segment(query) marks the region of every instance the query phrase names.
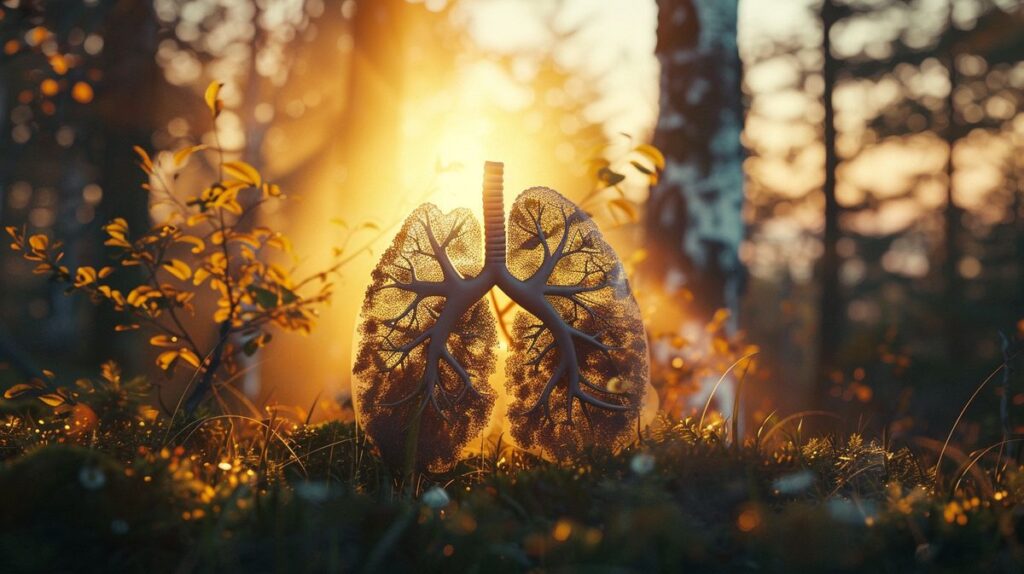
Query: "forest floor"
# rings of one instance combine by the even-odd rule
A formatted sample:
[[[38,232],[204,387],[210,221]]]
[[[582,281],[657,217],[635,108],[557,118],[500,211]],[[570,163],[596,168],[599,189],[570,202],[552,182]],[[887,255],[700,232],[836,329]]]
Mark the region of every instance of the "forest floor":
[[[0,572],[337,572],[574,571],[629,572],[1020,572],[1024,564],[1024,475],[1020,466],[968,455],[950,445],[938,477],[934,468],[937,452],[919,452],[852,434],[805,436],[798,418],[764,426],[741,447],[728,441],[728,425],[664,420],[621,452],[594,451],[575,461],[553,464],[494,443],[443,475],[422,476],[409,489],[379,460],[370,442],[351,421],[306,425],[269,415],[265,420],[239,415],[210,416],[186,421],[158,416],[121,384],[88,394],[95,418],[83,422],[79,412],[52,412],[36,403],[7,401],[0,431],[0,497]]]

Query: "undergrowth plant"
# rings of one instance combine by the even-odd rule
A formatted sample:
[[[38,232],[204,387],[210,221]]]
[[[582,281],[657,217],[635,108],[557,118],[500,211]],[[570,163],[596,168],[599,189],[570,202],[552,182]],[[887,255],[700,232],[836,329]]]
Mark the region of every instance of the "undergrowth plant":
[[[217,138],[216,121],[223,108],[219,83],[212,83],[204,97],[213,121],[216,146],[194,145],[175,151],[168,162],[155,161],[147,151],[136,146],[139,164],[149,180],[142,187],[167,216],[149,229],[133,230],[124,218],[114,218],[103,227],[114,260],[110,265],[70,268],[63,264],[65,246],[59,241],[10,226],[6,230],[12,240],[11,247],[35,265],[34,273],[66,285],[69,293],[85,293],[94,303],[109,305],[124,317],[117,331],[141,330],[159,351],[155,364],[170,378],[182,366],[189,368],[189,386],[183,398],[184,410],[191,415],[218,385],[228,382],[238,373],[237,354],[251,355],[271,341],[273,329],[308,333],[316,321],[318,310],[331,297],[331,275],[338,270],[340,260],[329,268],[301,277],[294,275],[291,243],[284,233],[259,224],[260,207],[287,199],[278,185],[266,180],[255,167],[241,160],[227,160]],[[9,399],[28,393],[50,406],[75,405],[74,391],[38,378],[13,387],[4,394]],[[193,155],[209,153],[217,177],[200,191],[179,190],[178,177]],[[195,302],[202,288],[211,290],[217,302],[209,322],[195,316]],[[128,290],[115,289],[112,277],[124,273],[133,284]],[[216,330],[214,341],[203,346],[200,331]],[[336,260],[343,253],[335,249]]]

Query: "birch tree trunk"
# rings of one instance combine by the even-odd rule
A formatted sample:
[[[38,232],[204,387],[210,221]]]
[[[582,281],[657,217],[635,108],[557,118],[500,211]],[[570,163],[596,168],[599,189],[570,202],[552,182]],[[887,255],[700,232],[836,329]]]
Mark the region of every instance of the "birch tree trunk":
[[[656,53],[661,65],[660,110],[653,142],[666,156],[666,167],[659,184],[652,189],[646,209],[647,241],[668,293],[684,288],[695,296],[690,315],[697,319],[707,319],[717,308],[731,309],[734,328],[744,273],[738,252],[745,233],[742,212],[745,185],[742,167],[744,152],[740,138],[744,117],[741,93],[741,65],[737,45],[737,0],[658,0],[659,11]]]

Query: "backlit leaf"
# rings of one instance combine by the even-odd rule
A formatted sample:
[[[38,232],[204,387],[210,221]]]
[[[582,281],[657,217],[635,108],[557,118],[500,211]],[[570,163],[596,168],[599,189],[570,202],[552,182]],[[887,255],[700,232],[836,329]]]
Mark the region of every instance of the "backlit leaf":
[[[181,167],[193,153],[201,150],[206,149],[207,145],[201,144],[184,148],[174,153],[173,160],[174,158],[175,167]]]
[[[179,357],[194,367],[199,368],[201,361],[199,357],[195,353],[190,350],[186,348],[179,349]]]
[[[172,350],[160,354],[156,359],[156,363],[161,370],[170,372],[180,356],[178,350]]]
[[[86,266],[82,266],[76,270],[74,285],[76,287],[82,287],[93,283],[97,280],[98,274],[94,268]]]
[[[167,271],[179,279],[184,281],[189,279],[192,274],[191,268],[184,262],[178,259],[172,259],[168,261],[165,261],[162,265]]]
[[[191,250],[192,254],[198,254],[202,253],[205,249],[205,242],[200,238],[194,236],[184,235],[177,239],[178,242],[183,243],[187,243],[193,246]]]
[[[41,252],[46,250],[49,244],[49,240],[47,236],[41,234],[37,234],[31,236],[28,240],[30,246],[32,250]]]
[[[178,338],[168,335],[162,334],[151,337],[150,341],[149,341],[152,346],[161,347],[172,347],[177,346],[178,342]]]
[[[39,396],[38,399],[45,404],[51,407],[56,407],[61,405],[66,402],[66,398],[61,395],[57,393],[50,393]]]
[[[133,149],[140,159],[140,165],[146,173],[152,175],[154,168],[153,163],[148,153],[144,149],[139,146],[133,146]]]
[[[39,390],[42,386],[39,382],[33,383],[20,383],[14,385],[5,391],[3,395],[5,399],[13,399],[28,392]]]
[[[257,169],[245,162],[240,160],[236,161],[225,162],[223,166],[224,172],[228,175],[238,180],[253,186],[259,186],[261,181],[261,177]]]
[[[207,88],[205,92],[204,99],[214,118],[216,118],[221,112],[223,108],[223,102],[219,98],[220,91],[224,84],[220,82],[212,82]]]
[[[642,155],[651,160],[651,161],[659,171],[663,171],[665,169],[666,163],[665,157],[659,149],[652,145],[646,144],[640,144],[633,150]]]

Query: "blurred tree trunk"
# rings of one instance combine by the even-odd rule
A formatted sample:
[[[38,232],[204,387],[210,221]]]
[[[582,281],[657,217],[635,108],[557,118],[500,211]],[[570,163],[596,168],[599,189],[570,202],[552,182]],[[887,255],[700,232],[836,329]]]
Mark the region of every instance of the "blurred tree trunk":
[[[26,378],[37,377],[41,375],[41,370],[35,363],[27,351],[21,346],[2,321],[0,321],[0,363],[7,363],[21,376]],[[16,159],[16,154],[8,146],[7,136],[5,136],[0,147],[5,152],[0,154],[0,230],[6,224],[4,217],[4,209],[7,204],[6,192],[11,182],[11,175]],[[10,130],[10,126],[8,122],[8,115],[11,84],[6,70],[0,67],[0,130],[7,134]],[[5,296],[5,282],[0,280],[0,300]],[[4,243],[0,245],[6,244],[7,235],[3,233]],[[0,257],[0,262],[4,261],[4,257]]]
[[[137,159],[132,146],[152,147],[151,137],[156,125],[154,113],[163,78],[156,62],[157,35],[158,29],[151,2],[115,1],[108,14],[103,32],[104,48],[102,60],[103,80],[97,87],[95,104],[100,130],[95,161],[99,169],[98,180],[104,194],[97,219],[103,222],[115,217],[124,217],[133,229],[149,229],[148,196],[139,187],[147,181],[143,172],[135,167]],[[135,337],[111,337],[120,316],[105,305],[97,307],[93,353],[97,361],[115,358],[130,365],[142,363],[136,349],[119,347]]]
[[[837,356],[841,339],[843,305],[840,293],[839,271],[840,261],[837,247],[840,236],[840,208],[836,195],[837,170],[839,162],[836,145],[836,135],[833,93],[837,75],[838,63],[832,52],[830,34],[838,16],[838,10],[833,0],[824,0],[821,9],[822,35],[823,81],[822,105],[824,110],[823,141],[825,157],[823,191],[824,203],[823,253],[819,268],[820,298],[819,307],[817,396],[816,400],[823,401],[828,395],[831,377],[837,366]]]
[[[953,22],[953,5],[951,0],[949,7],[946,35],[949,37],[945,61],[949,83],[949,88],[945,104],[946,124],[942,134],[947,147],[947,160],[945,166],[945,173],[947,181],[947,190],[944,214],[944,231],[943,270],[944,284],[943,306],[946,323],[946,352],[950,367],[954,369],[961,363],[957,359],[962,348],[962,328],[959,314],[962,303],[958,266],[959,256],[959,231],[961,214],[955,199],[954,177],[955,173],[954,155],[957,141],[960,136],[955,101],[956,90],[959,82],[956,66],[957,52]]]
[[[731,309],[734,328],[744,274],[738,251],[744,235],[742,211],[744,197],[743,148],[740,139],[744,116],[741,87],[741,65],[737,45],[737,0],[658,0],[659,9],[656,54],[661,65],[660,111],[653,142],[666,156],[666,166],[660,182],[652,188],[646,208],[647,240],[652,249],[650,271],[664,281],[668,294],[682,287],[693,293],[695,303],[690,311],[693,318],[707,320],[717,308]]]

